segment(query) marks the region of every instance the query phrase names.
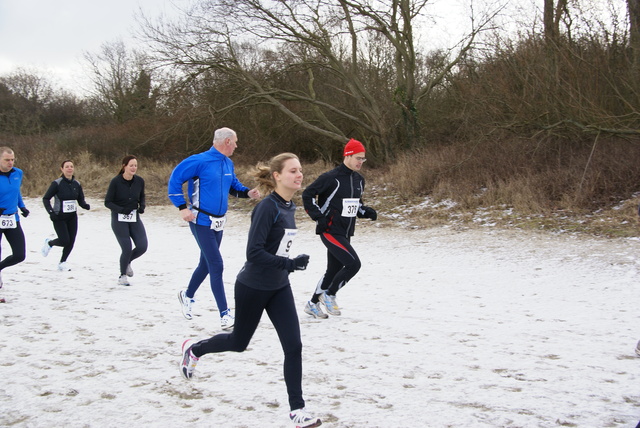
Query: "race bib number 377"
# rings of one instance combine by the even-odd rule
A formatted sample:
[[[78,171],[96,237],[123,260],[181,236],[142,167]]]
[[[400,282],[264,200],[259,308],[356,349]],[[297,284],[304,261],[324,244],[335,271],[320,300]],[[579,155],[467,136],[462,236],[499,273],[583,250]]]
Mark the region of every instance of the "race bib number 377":
[[[355,217],[357,214],[359,206],[359,199],[355,198],[343,198],[343,204],[342,217]]]

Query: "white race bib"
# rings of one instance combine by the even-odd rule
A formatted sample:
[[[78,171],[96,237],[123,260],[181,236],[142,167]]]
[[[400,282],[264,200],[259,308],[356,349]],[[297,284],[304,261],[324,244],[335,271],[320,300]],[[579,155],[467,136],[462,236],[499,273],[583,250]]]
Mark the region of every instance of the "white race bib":
[[[342,217],[356,217],[359,207],[359,199],[355,198],[346,198],[342,200],[343,204]]]
[[[297,234],[297,229],[284,229],[284,234],[282,238],[278,249],[276,253],[277,256],[285,257],[289,258],[290,250],[294,239]]]
[[[137,221],[136,214],[137,210],[133,210],[131,213],[127,214],[118,213],[118,221],[121,222],[135,222]]]
[[[215,231],[223,231],[224,227],[226,223],[226,216],[220,217],[216,217],[210,216],[211,224],[210,228]]]
[[[77,210],[77,205],[76,200],[70,200],[66,201],[62,201],[62,212],[65,213],[69,213],[76,212]]]
[[[0,229],[14,229],[17,227],[17,223],[15,219],[15,215],[11,214],[12,215],[1,215],[0,218]]]

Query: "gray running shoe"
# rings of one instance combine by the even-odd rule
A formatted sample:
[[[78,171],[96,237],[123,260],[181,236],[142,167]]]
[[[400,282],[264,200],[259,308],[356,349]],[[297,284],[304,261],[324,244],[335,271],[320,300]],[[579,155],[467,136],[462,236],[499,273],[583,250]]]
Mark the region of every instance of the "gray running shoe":
[[[327,319],[328,315],[323,312],[319,303],[314,303],[310,301],[309,300],[305,306],[304,311],[304,312],[314,317],[314,318],[323,319]]]
[[[341,311],[337,304],[335,296],[328,295],[326,291],[319,296],[320,301],[325,307],[327,312],[331,315],[337,316],[341,315]]]
[[[126,275],[129,277],[133,277],[134,275],[134,273],[132,269],[131,264],[128,264],[126,270]]]

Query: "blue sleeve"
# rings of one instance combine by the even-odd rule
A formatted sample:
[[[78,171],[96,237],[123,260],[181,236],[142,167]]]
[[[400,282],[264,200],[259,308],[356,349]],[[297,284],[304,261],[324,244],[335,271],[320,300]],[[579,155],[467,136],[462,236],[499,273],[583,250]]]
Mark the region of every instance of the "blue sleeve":
[[[168,184],[168,196],[172,203],[177,207],[188,204],[184,197],[183,184],[187,181],[197,176],[198,176],[199,163],[192,156],[185,159],[176,166],[172,172]]]

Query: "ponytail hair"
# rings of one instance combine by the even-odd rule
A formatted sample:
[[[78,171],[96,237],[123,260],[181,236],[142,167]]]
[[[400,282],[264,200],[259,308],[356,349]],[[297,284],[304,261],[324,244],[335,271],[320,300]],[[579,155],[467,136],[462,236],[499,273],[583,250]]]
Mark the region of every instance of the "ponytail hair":
[[[137,159],[136,156],[130,155],[126,155],[122,160],[121,166],[120,170],[118,174],[121,175],[124,173],[125,166],[132,160]]]
[[[270,160],[268,164],[260,163],[256,166],[253,176],[257,182],[258,186],[259,187],[267,192],[272,192],[276,187],[276,183],[273,175],[275,172],[282,173],[286,160],[293,159],[299,160],[298,156],[292,153],[286,152],[275,156]]]

